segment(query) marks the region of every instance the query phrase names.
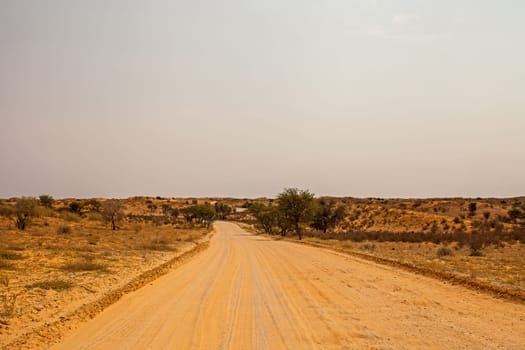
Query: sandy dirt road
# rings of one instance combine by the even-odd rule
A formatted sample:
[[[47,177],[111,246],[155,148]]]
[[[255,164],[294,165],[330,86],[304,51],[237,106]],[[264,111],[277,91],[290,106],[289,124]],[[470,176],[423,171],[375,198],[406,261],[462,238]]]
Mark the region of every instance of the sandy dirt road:
[[[505,301],[429,278],[320,249],[282,241],[273,241],[249,234],[232,223],[219,222],[215,224],[216,233],[209,248],[186,264],[134,293],[129,294],[75,331],[55,349],[332,349],[525,349],[525,305]]]

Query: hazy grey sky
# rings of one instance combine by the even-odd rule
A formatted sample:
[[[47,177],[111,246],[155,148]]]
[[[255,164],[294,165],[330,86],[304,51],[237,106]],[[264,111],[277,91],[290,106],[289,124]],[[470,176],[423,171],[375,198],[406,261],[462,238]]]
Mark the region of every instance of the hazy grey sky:
[[[272,196],[289,186],[307,188],[318,194],[365,196],[509,196],[525,194],[525,1],[519,0],[383,0],[242,0],[219,1],[178,0],[162,1],[97,0],[0,0],[0,197],[31,195],[124,197],[134,195],[191,196]]]

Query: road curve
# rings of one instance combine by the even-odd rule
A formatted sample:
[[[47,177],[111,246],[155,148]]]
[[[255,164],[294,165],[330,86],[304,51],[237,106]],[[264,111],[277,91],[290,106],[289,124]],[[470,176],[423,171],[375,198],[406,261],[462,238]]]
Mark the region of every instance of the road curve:
[[[320,349],[525,349],[525,305],[508,302],[440,281],[325,250],[283,241],[274,241],[249,234],[233,223],[217,222],[210,247],[186,264],[139,290],[127,295],[78,329],[53,349]]]

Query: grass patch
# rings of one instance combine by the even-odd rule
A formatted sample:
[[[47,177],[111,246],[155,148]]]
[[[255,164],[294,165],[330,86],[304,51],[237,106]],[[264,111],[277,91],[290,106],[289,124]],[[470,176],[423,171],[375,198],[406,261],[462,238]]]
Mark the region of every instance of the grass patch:
[[[71,262],[64,265],[63,265],[61,269],[70,272],[75,272],[94,271],[107,272],[108,270],[107,265],[93,262],[91,261],[78,261],[76,262]]]
[[[4,251],[0,251],[0,259],[9,260],[20,260],[24,258],[21,254],[17,253],[10,252]]]
[[[25,286],[30,289],[35,288],[39,288],[47,290],[51,290],[61,291],[69,289],[73,287],[74,285],[75,284],[69,281],[59,280],[50,280],[48,281],[43,281],[34,283],[30,285]]]

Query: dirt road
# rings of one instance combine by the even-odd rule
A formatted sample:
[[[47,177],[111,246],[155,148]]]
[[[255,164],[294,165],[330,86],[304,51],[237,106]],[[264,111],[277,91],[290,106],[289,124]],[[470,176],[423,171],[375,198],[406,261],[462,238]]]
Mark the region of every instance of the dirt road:
[[[251,235],[231,223],[219,222],[215,224],[216,233],[209,248],[188,263],[136,292],[129,294],[77,330],[55,349],[332,349],[525,349],[525,305],[500,300],[436,280],[320,249],[281,241],[273,241]]]

